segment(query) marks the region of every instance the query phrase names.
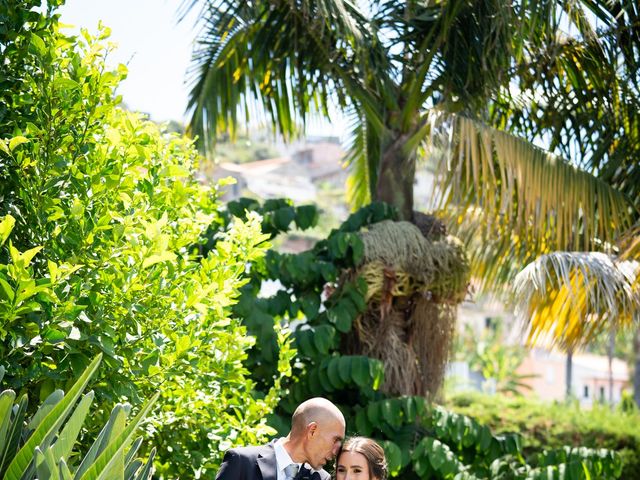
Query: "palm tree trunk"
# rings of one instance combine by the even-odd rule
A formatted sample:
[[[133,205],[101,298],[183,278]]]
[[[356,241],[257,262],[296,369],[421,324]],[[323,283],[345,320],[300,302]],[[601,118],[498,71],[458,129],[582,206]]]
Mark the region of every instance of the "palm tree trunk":
[[[400,216],[401,220],[411,221],[413,218],[413,183],[415,175],[415,156],[412,154],[407,154],[402,150],[408,138],[407,134],[401,134],[384,148],[381,162],[376,191],[376,200],[386,202],[396,207]]]
[[[608,359],[609,393],[609,403],[612,408],[613,404],[613,370],[612,366],[615,346],[615,328],[612,328],[610,332],[608,349],[607,352]]]
[[[570,400],[572,396],[572,354],[573,354],[572,350],[567,351],[566,370],[566,400]]]

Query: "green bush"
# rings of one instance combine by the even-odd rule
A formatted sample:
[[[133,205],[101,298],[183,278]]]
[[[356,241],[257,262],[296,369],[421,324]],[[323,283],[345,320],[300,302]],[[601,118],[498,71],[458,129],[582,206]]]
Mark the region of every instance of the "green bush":
[[[14,390],[5,390],[0,395],[0,475],[6,480],[20,479],[25,480],[45,480],[81,478],[85,480],[95,480],[99,478],[120,478],[124,480],[149,480],[152,475],[152,462],[156,450],[152,451],[146,463],[136,457],[143,438],[134,439],[135,432],[157,399],[158,393],[145,405],[128,426],[125,422],[131,406],[119,404],[112,410],[110,418],[85,456],[79,460],[74,457],[73,448],[87,415],[94,396],[92,391],[79,398],[97,369],[102,357],[98,355],[91,363],[65,396],[64,391],[58,390],[51,393],[27,423],[24,418],[28,401],[26,393],[14,404],[15,394]],[[0,366],[0,382],[5,372]]]
[[[158,470],[161,475],[196,479],[215,470],[222,450],[235,441],[258,442],[270,431],[264,419],[278,401],[280,377],[289,373],[288,337],[281,331],[276,336],[281,367],[260,396],[253,397],[254,386],[243,363],[254,341],[239,322],[228,315],[244,282],[245,265],[264,255],[265,246],[258,216],[232,221],[218,234],[216,245],[204,255],[203,234],[220,217],[216,189],[201,185],[196,179],[199,160],[190,140],[164,131],[141,115],[124,110],[114,90],[127,73],[124,65],[112,70],[106,66],[108,30],[103,28],[96,39],[84,31],[79,38],[61,35],[55,16],[33,9],[40,2],[9,2],[7,29],[1,31],[0,67],[11,87],[0,96],[0,214],[13,242],[0,249],[0,262],[6,277],[0,291],[0,358],[7,371],[6,384],[43,401],[56,388],[67,388],[97,353],[104,353],[104,362],[93,384],[101,405],[126,400],[135,405],[160,390],[162,407],[146,428],[158,449]],[[109,411],[99,410],[91,418],[87,426],[93,433],[108,419]]]
[[[345,273],[363,256],[363,244],[357,232],[369,225],[395,216],[393,210],[384,204],[372,204],[353,214],[338,228],[308,251],[295,254],[285,254],[270,250],[265,257],[254,261],[249,270],[251,282],[243,287],[240,301],[233,307],[236,315],[242,318],[249,331],[259,339],[246,362],[260,387],[269,388],[259,380],[271,378],[278,370],[277,332],[273,328],[273,317],[291,326],[297,352],[291,380],[287,382],[289,394],[282,399],[275,414],[270,417],[270,423],[282,433],[286,432],[289,416],[300,401],[319,394],[333,400],[346,415],[348,433],[369,436],[377,439],[384,445],[391,475],[406,479],[548,479],[585,480],[589,478],[610,479],[619,478],[621,458],[611,450],[565,447],[539,451],[540,455],[525,458],[520,435],[497,433],[471,418],[428,403],[423,397],[394,397],[379,390],[384,381],[385,367],[381,361],[361,355],[347,355],[341,348],[360,312],[365,310],[366,282]],[[262,215],[262,230],[272,236],[294,228],[307,229],[315,224],[319,215],[313,206],[294,206],[287,200],[270,200],[261,205],[250,198],[228,203],[229,214],[240,216],[255,209]],[[259,294],[263,280],[280,281],[281,289],[269,298]],[[216,246],[214,237],[208,247]]]
[[[480,423],[488,426],[497,433],[518,432],[522,435],[523,452],[528,458],[533,457],[546,448],[558,448],[564,445],[581,446],[593,448],[605,448],[619,453],[622,461],[622,479],[640,478],[640,414],[633,412],[626,413],[615,411],[604,405],[596,405],[591,409],[581,409],[578,404],[548,403],[523,397],[515,398],[494,395],[490,396],[472,393],[454,395],[448,401],[447,406],[459,413],[470,416]]]

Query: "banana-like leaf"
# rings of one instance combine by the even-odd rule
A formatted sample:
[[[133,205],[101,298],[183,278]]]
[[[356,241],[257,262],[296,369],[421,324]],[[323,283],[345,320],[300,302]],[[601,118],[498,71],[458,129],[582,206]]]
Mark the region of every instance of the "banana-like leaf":
[[[44,453],[39,447],[36,446],[34,458],[36,475],[38,480],[59,480],[59,468],[53,455],[53,453],[49,447]],[[29,474],[26,478],[30,478]]]
[[[11,390],[5,390],[0,395],[0,459],[2,458],[8,441],[8,432],[11,421],[11,416],[13,405],[15,398],[15,392]],[[0,473],[2,470],[2,465],[0,462]]]
[[[76,480],[81,478],[84,474],[89,469],[96,459],[118,436],[125,428],[126,418],[130,410],[129,406],[118,404],[112,409],[109,420],[103,428],[90,449],[83,459],[75,475]]]
[[[27,426],[27,430],[36,430],[41,422],[49,413],[64,397],[64,391],[59,389],[51,393],[45,400],[34,415]]]
[[[73,476],[69,468],[64,460],[65,459],[61,459],[59,463],[59,474],[61,479],[64,480],[73,480]]]
[[[19,480],[32,461],[35,448],[48,436],[59,428],[71,412],[73,407],[91,378],[97,370],[102,358],[100,353],[91,363],[72,387],[62,401],[59,402],[42,421],[38,427],[26,443],[17,454],[9,466],[5,476],[5,480]]]
[[[10,424],[7,433],[4,451],[0,453],[2,457],[0,461],[0,475],[4,475],[6,471],[11,465],[11,460],[15,461],[15,457],[19,444],[24,418],[26,412],[28,401],[28,396],[25,394],[20,397],[17,408],[14,407],[14,415],[13,420]],[[9,478],[6,474],[3,479]]]
[[[118,437],[99,455],[91,466],[81,478],[83,480],[98,480],[105,471],[110,471],[113,463],[118,461],[116,455],[122,455],[124,451],[132,441],[135,431],[146,416],[161,393],[157,392],[143,407],[138,414]]]
[[[36,468],[36,473],[38,478],[44,479],[48,479],[50,473],[48,469],[46,457],[39,447],[35,447],[34,460]]]
[[[3,380],[5,372],[5,370],[4,366],[0,366],[0,383]]]
[[[66,461],[70,454],[76,441],[78,435],[81,429],[94,397],[94,392],[90,391],[82,397],[75,410],[55,442],[50,448],[54,458],[58,461],[62,460]]]
[[[148,459],[143,469],[139,471],[134,480],[147,480],[151,478],[153,471],[153,460],[155,457],[156,451],[155,446],[151,451]]]
[[[122,450],[117,450],[106,466],[102,471],[98,477],[98,480],[125,480],[124,451]]]
[[[143,464],[143,462],[139,459],[135,459],[135,460],[124,464],[127,466],[125,467],[124,478],[127,479],[133,479],[135,475],[135,474],[140,468]]]
[[[125,460],[125,466],[129,465],[134,459],[142,443],[142,437],[138,437],[133,443],[131,447],[127,453]]]
[[[640,319],[640,292],[632,287],[640,272],[640,262],[620,260],[602,253],[592,252],[557,252],[542,256],[517,275],[514,285],[514,294],[517,304],[516,312],[529,328],[529,342],[548,341],[555,343],[566,349],[572,349],[585,344],[597,333],[606,326],[628,327],[634,321]]]

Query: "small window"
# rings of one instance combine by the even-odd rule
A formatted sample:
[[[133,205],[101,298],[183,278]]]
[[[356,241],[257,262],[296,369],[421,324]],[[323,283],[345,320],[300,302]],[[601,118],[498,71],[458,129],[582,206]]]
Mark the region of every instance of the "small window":
[[[586,384],[583,388],[583,397],[585,398],[589,398],[589,388]]]
[[[600,400],[603,401],[605,400],[605,388],[604,386],[600,386],[599,390],[600,392]]]

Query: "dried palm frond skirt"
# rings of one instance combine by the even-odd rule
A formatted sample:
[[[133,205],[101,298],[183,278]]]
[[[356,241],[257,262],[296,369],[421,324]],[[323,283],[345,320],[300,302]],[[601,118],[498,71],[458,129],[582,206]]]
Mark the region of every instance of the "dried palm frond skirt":
[[[434,396],[441,386],[455,328],[456,306],[466,297],[469,281],[469,266],[462,244],[454,237],[442,235],[442,229],[429,228],[430,235],[410,222],[383,221],[360,233],[364,244],[364,260],[352,273],[352,277],[361,276],[367,283],[367,309],[354,323],[354,327],[343,343],[345,353],[362,354],[381,360],[385,365],[385,380],[383,391],[395,395],[409,395]]]

